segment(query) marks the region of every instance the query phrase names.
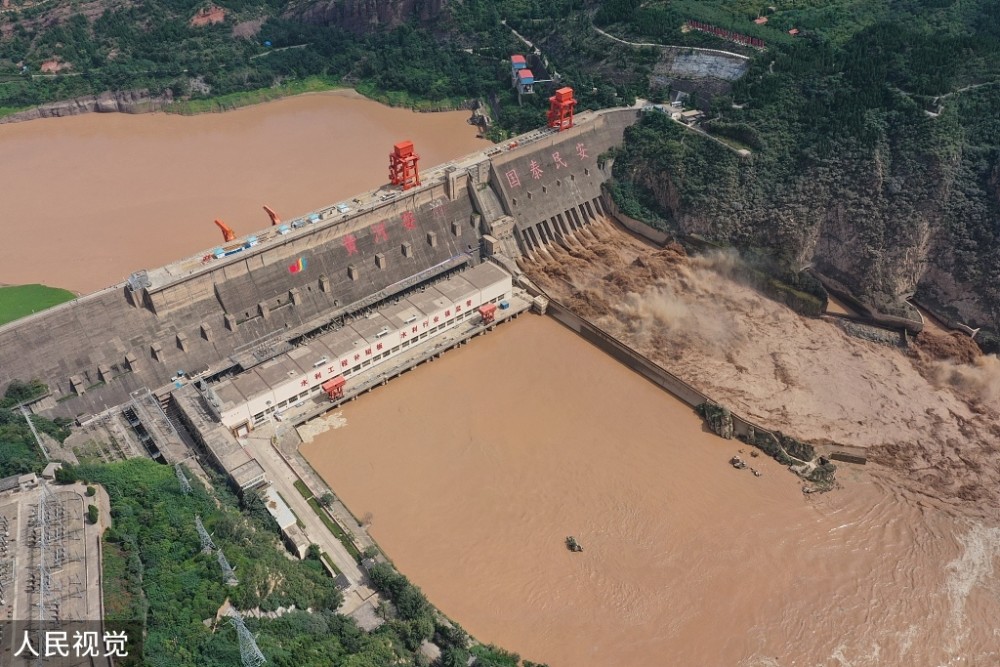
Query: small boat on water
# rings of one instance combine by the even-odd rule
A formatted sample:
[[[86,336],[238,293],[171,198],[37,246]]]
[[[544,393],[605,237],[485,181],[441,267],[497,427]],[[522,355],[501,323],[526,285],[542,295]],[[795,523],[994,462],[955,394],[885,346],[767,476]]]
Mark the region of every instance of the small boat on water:
[[[565,541],[567,547],[570,551],[575,552],[582,552],[583,548],[581,544],[572,536],[568,536]]]
[[[747,464],[738,456],[733,456],[730,460],[730,464],[737,469],[743,469],[747,467]]]

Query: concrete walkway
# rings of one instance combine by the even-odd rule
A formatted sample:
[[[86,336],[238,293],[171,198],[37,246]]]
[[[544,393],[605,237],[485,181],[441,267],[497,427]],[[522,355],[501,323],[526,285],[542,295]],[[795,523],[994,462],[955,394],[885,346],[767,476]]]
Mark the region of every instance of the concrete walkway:
[[[352,556],[343,545],[329,530],[294,486],[294,482],[298,479],[289,463],[271,444],[272,429],[260,429],[244,441],[245,447],[264,469],[268,479],[288,504],[305,527],[304,531],[310,542],[316,544],[326,553],[350,582],[351,586],[345,593],[345,600],[340,610],[347,615],[376,594],[367,584],[368,580]]]

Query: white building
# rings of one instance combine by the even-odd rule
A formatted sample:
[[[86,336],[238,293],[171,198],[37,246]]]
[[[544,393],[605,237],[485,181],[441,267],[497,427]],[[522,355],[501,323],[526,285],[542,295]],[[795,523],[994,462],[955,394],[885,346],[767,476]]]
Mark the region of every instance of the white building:
[[[423,289],[365,316],[358,317],[342,328],[322,335],[280,356],[237,376],[218,383],[208,390],[224,424],[240,437],[270,419],[271,415],[316,395],[325,389],[330,392],[349,384],[351,376],[383,363],[412,347],[437,336],[465,322],[482,319],[480,307],[510,299],[512,294],[512,277],[492,263],[483,263]]]

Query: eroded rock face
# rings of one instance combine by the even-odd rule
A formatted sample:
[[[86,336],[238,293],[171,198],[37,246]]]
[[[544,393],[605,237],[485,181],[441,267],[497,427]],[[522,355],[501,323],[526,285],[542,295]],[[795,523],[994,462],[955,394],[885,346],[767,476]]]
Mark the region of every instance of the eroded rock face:
[[[348,29],[361,32],[377,28],[383,29],[395,27],[410,19],[416,19],[421,22],[430,22],[439,17],[448,0],[320,0],[320,1],[294,7],[286,13],[286,17],[299,19],[305,22],[321,25],[333,24]]]
[[[72,116],[91,112],[106,113],[143,113],[159,110],[172,101],[172,96],[169,91],[163,96],[150,96],[147,91],[119,91],[75,98],[70,100],[50,103],[1,118],[0,123],[18,122],[43,118]]]
[[[665,167],[654,155],[645,156],[628,174],[648,190],[662,209],[682,231],[744,247],[776,249],[789,264],[804,266],[811,264],[883,312],[895,313],[914,293],[969,325],[1000,329],[1000,266],[991,242],[976,243],[988,220],[1000,220],[995,207],[1000,201],[1000,169],[978,182],[960,155],[926,156],[918,169],[900,159],[893,167],[881,152],[840,156],[806,166],[781,183],[766,181],[759,172],[756,155],[744,159],[723,148],[710,146],[701,153]]]

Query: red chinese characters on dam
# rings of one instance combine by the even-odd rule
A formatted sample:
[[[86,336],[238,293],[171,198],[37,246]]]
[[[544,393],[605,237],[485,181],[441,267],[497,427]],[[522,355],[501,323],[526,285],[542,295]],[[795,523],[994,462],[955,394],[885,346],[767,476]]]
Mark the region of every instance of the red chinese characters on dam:
[[[382,243],[390,240],[390,228],[385,220],[373,224],[368,227],[369,234],[375,243]],[[415,211],[405,211],[400,216],[400,224],[404,230],[413,230],[417,228],[417,219]],[[353,234],[348,234],[343,237],[342,242],[343,246],[347,251],[350,256],[358,253],[357,242],[357,237]],[[441,217],[444,213],[444,209],[443,205],[439,205],[432,209],[432,214],[436,217]]]
[[[356,237],[352,234],[348,234],[343,237],[342,243],[345,249],[346,249],[349,256],[351,255],[358,254]]]
[[[521,176],[517,168],[511,168],[503,173],[508,183],[511,188],[518,188],[522,185]],[[527,173],[534,180],[540,180],[545,171],[540,163],[536,159],[531,159],[528,166]],[[556,171],[571,166],[561,154],[561,151],[555,151],[551,153],[552,166]],[[575,147],[575,152],[577,160],[582,161],[589,157],[584,142],[578,142]]]

